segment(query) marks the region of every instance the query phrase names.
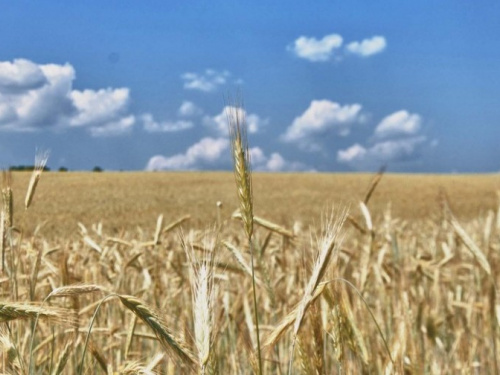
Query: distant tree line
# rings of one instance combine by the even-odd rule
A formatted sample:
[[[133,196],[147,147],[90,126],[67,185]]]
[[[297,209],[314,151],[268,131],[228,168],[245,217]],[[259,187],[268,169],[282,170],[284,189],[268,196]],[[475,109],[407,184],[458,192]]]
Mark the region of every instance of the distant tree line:
[[[9,171],[33,171],[35,167],[36,166],[30,165],[19,165],[15,166],[11,166],[9,167]],[[92,170],[94,172],[102,172],[105,170],[99,166],[95,166]],[[68,168],[62,166],[57,170],[60,172],[67,172]],[[50,171],[50,167],[45,166],[42,171]]]
[[[36,168],[35,167],[34,165],[20,165],[16,166],[10,166],[9,169],[11,171],[32,171]],[[50,168],[46,166],[44,166],[43,171],[50,171]]]

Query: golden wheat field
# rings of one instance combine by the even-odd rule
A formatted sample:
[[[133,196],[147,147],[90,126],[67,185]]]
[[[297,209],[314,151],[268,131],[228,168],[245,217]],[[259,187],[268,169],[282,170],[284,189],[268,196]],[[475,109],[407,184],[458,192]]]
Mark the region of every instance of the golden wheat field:
[[[33,174],[19,172],[4,176],[2,188],[2,254],[0,323],[0,372],[7,374],[437,374],[497,374],[499,365],[500,283],[500,175],[252,174],[251,191],[246,191],[246,172],[239,173],[236,159],[236,182],[232,172],[134,173],[45,172],[38,176],[27,210],[25,197]]]

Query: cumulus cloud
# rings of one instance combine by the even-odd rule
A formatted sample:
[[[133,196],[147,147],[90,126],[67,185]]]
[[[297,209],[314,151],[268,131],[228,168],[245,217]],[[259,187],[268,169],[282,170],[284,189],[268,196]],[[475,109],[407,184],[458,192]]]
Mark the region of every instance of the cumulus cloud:
[[[267,125],[269,121],[268,119],[263,119],[256,114],[248,114],[244,109],[231,106],[225,106],[220,113],[212,117],[207,115],[203,119],[203,124],[213,130],[218,134],[222,136],[228,136],[228,122],[227,113],[236,115],[236,112],[238,112],[238,118],[245,118],[248,133],[250,134],[259,132],[262,127]]]
[[[90,127],[90,132],[92,136],[97,137],[115,136],[130,133],[135,123],[135,116],[131,115],[130,116],[124,117],[116,121],[106,122],[103,126]]]
[[[226,138],[216,138],[206,137],[188,148],[184,153],[182,153],[168,157],[160,155],[153,156],[147,164],[146,169],[150,171],[157,170],[188,170],[199,169],[212,166],[223,158],[224,152],[229,158],[229,140]]]
[[[207,69],[204,73],[200,73],[188,72],[181,75],[181,78],[184,82],[184,89],[203,91],[204,92],[212,92],[216,90],[219,86],[226,84],[228,79],[231,75],[227,70],[221,72],[211,69]]]
[[[92,90],[87,90],[81,91],[73,90],[70,94],[73,103],[77,110],[74,116],[71,118],[70,125],[75,126],[82,126],[112,121],[127,111],[130,99],[130,93],[128,88],[124,88],[114,89],[108,88],[96,91]]]
[[[364,117],[361,112],[362,106],[358,104],[341,105],[338,103],[327,100],[313,100],[310,105],[300,116],[295,118],[293,122],[282,136],[282,141],[297,143],[301,148],[311,151],[317,151],[321,149],[319,142],[318,136],[322,136],[330,132],[334,132],[342,136],[348,135],[351,127],[354,123],[363,121]]]
[[[291,162],[284,159],[280,153],[274,152],[267,156],[261,148],[257,147],[254,147],[249,150],[252,167],[253,170],[260,171],[278,172],[283,171],[300,171],[311,170],[307,166],[302,163],[298,162]]]
[[[24,59],[17,59],[12,62],[0,62],[0,130],[9,131],[35,131],[44,128],[56,128],[61,129],[75,127],[86,127],[92,135],[100,136],[107,135],[116,135],[129,132],[135,121],[135,117],[128,113],[130,94],[127,88],[92,90],[76,90],[72,88],[75,77],[74,67],[67,63],[63,65],[53,64],[40,65]]]
[[[385,138],[402,135],[415,135],[420,131],[422,122],[421,117],[417,114],[411,114],[405,110],[400,110],[389,115],[384,118],[378,125],[375,130],[375,136],[379,138]]]
[[[287,47],[287,49],[299,57],[314,62],[322,62],[330,60],[334,54],[334,51],[340,48],[343,42],[343,38],[337,34],[325,35],[322,39],[317,39],[313,37],[300,36],[292,44]]]
[[[356,169],[375,169],[385,164],[397,164],[417,161],[424,150],[429,147],[433,147],[433,144],[438,140],[428,141],[422,130],[422,119],[420,115],[416,114],[411,114],[405,110],[400,110],[389,115],[383,118],[375,128],[373,137],[369,140],[369,146],[364,146],[358,143],[337,152],[337,162],[346,164]]]
[[[143,123],[144,129],[148,132],[152,133],[161,132],[177,132],[181,131],[186,130],[193,127],[193,123],[190,121],[179,120],[175,121],[169,121],[157,122],[151,114],[147,113],[140,116]]]
[[[178,111],[178,115],[182,117],[192,117],[201,115],[203,112],[203,110],[190,101],[184,101],[181,105]]]
[[[347,149],[338,151],[337,158],[338,162],[347,164],[357,169],[372,168],[377,168],[381,165],[389,163],[397,163],[411,160],[419,150],[426,140],[426,136],[420,136],[402,139],[391,140],[375,143],[372,147],[366,148],[358,144],[355,144]]]
[[[367,57],[381,52],[385,49],[387,44],[386,39],[382,36],[372,36],[374,37],[365,39],[360,42],[356,41],[350,43],[346,46],[346,50],[351,53],[363,57]]]
[[[0,91],[11,91],[35,89],[47,84],[47,79],[41,68],[37,65],[28,60],[22,59],[17,59],[12,62],[7,61],[5,62],[0,62]]]

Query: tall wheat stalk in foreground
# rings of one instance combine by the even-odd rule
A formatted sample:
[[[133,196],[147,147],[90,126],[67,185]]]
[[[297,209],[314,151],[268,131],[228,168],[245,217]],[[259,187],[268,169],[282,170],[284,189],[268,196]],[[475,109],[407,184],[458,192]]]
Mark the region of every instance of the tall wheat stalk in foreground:
[[[226,114],[228,122],[231,142],[232,155],[234,172],[240,206],[240,211],[249,247],[251,258],[252,284],[254,311],[254,315],[256,330],[257,352],[259,374],[262,374],[262,366],[260,342],[259,323],[257,304],[255,275],[254,262],[254,252],[252,246],[253,224],[253,201],[250,157],[246,129],[245,112],[240,104],[238,103],[233,106],[226,107]]]

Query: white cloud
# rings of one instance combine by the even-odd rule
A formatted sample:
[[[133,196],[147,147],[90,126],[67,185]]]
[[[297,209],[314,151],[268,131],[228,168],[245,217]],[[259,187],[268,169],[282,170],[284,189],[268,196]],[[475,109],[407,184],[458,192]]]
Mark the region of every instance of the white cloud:
[[[181,131],[186,130],[193,127],[193,123],[190,121],[179,120],[177,121],[169,121],[157,122],[151,114],[147,113],[140,116],[143,123],[144,128],[146,131],[151,133],[156,132],[177,132]]]
[[[421,136],[409,138],[385,141],[379,142],[368,148],[356,144],[344,150],[339,150],[337,154],[337,161],[341,163],[347,164],[357,169],[367,169],[377,168],[384,164],[391,163],[398,163],[412,160],[417,156],[418,152],[425,142],[427,137]]]
[[[403,135],[415,135],[421,130],[421,117],[417,114],[411,114],[405,110],[400,110],[385,117],[378,125],[375,130],[375,136],[379,138],[385,138]]]
[[[337,159],[339,162],[343,162],[348,163],[357,160],[361,160],[365,158],[367,151],[364,147],[357,143],[347,149],[343,150],[339,150],[337,154]]]
[[[5,62],[0,62],[0,91],[9,90],[19,90],[36,89],[46,84],[47,80],[41,68],[36,64],[28,60],[22,59],[16,59],[12,62],[7,61]]]
[[[130,116],[124,117],[116,121],[108,122],[101,126],[91,127],[90,130],[91,135],[95,137],[99,137],[114,136],[130,133],[135,123],[135,116],[131,115]]]
[[[109,88],[96,91],[92,90],[86,90],[82,91],[74,90],[69,94],[77,111],[76,115],[71,118],[70,126],[83,126],[91,124],[108,122],[118,117],[127,110],[130,99],[130,93],[128,88],[124,88],[114,89]]]
[[[187,149],[185,153],[183,153],[168,157],[158,155],[151,158],[146,166],[146,170],[175,170],[198,169],[208,166],[213,165],[222,159],[225,152],[229,158],[229,140],[226,138],[212,138],[208,137],[202,139],[198,142]]]
[[[0,62],[0,130],[9,131],[34,131],[47,128],[56,128],[61,129],[73,127],[86,127],[92,135],[100,136],[105,135],[116,135],[129,132],[135,121],[135,117],[128,113],[129,97],[130,92],[127,88],[92,90],[79,91],[72,88],[75,77],[74,67],[67,63],[63,65],[53,64],[40,65],[24,59],[18,59],[11,62]]]
[[[182,117],[192,117],[201,115],[203,112],[203,110],[190,101],[184,101],[181,105],[178,111],[178,115]]]
[[[271,153],[269,157],[265,155],[262,149],[258,147],[254,147],[249,150],[252,169],[258,171],[280,172],[281,171],[305,171],[310,169],[303,164],[299,162],[291,162],[284,159],[279,153],[275,152]]]
[[[351,53],[355,54],[359,56],[366,57],[382,52],[386,48],[387,42],[386,44],[386,39],[382,36],[373,36],[372,38],[366,39],[360,42],[355,41],[350,43],[346,46],[347,51]]]
[[[333,55],[335,50],[341,48],[344,39],[338,34],[331,34],[325,36],[319,40],[313,37],[309,38],[310,37],[301,36],[295,40],[293,44],[288,46],[287,49],[299,57],[314,62],[319,62],[328,61]]]
[[[219,72],[211,69],[207,69],[204,73],[200,74],[198,73],[188,72],[181,75],[181,78],[184,82],[184,88],[186,89],[203,91],[204,92],[211,92],[215,91],[218,87],[227,83],[227,81],[231,74],[227,71],[223,71]]]
[[[282,140],[286,142],[295,142],[301,147],[307,150],[314,151],[321,149],[317,137],[333,131],[342,136],[349,134],[350,128],[354,123],[363,121],[364,117],[361,112],[362,106],[359,104],[352,104],[343,106],[338,103],[327,100],[313,100],[310,105],[300,116],[295,118],[293,122],[282,136]]]
[[[218,115],[212,117],[208,116],[204,116],[203,120],[203,124],[208,127],[216,131],[219,135],[224,136],[228,136],[228,120],[227,115],[228,113],[236,115],[236,110],[238,113],[238,118],[242,119],[244,118],[247,126],[247,130],[249,134],[256,133],[264,126],[268,124],[269,120],[260,118],[257,114],[248,114],[245,110],[241,108],[237,108],[233,106],[225,106],[222,110]]]

